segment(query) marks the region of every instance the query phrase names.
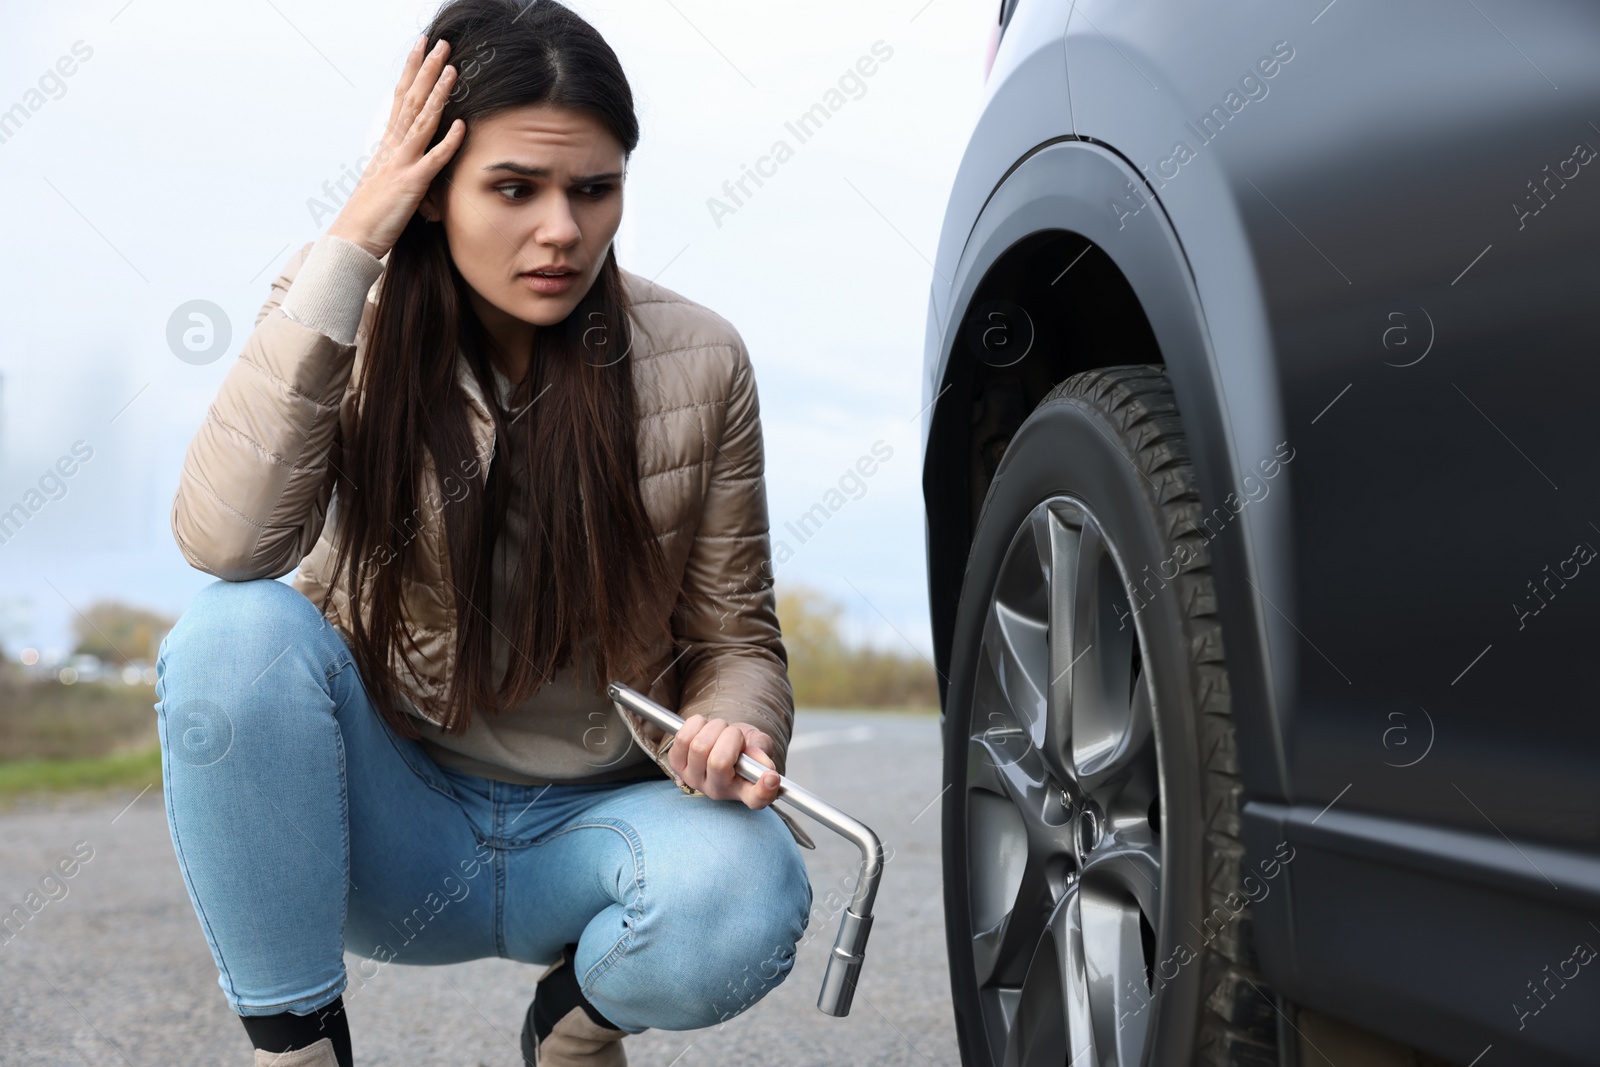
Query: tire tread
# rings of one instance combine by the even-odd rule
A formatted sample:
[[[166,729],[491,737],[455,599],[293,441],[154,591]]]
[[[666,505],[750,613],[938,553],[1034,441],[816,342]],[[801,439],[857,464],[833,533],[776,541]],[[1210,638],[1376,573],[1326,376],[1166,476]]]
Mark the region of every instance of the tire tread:
[[[1175,577],[1187,635],[1201,757],[1207,914],[1233,914],[1229,899],[1245,902],[1237,917],[1227,922],[1199,949],[1204,994],[1194,1062],[1221,1067],[1274,1067],[1278,1063],[1276,1005],[1260,972],[1253,948],[1251,911],[1241,885],[1246,862],[1241,834],[1242,785],[1222,632],[1200,496],[1176,399],[1163,367],[1125,364],[1081,372],[1059,383],[1039,404],[1074,403],[1090,409],[1115,430],[1146,483],[1170,547],[1188,546],[1190,557]]]

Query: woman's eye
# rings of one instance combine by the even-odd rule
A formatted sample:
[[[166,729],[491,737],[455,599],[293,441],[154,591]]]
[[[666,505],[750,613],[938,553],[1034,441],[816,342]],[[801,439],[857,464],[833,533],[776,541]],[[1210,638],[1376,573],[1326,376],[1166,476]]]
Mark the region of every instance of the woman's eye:
[[[503,185],[495,188],[503,195],[514,202],[528,198],[524,196],[512,196],[506,195],[513,192],[518,192],[525,193],[529,192],[528,187],[521,185]]]
[[[586,196],[592,199],[599,199],[608,194],[613,187],[610,183],[598,183],[579,187],[580,191]]]

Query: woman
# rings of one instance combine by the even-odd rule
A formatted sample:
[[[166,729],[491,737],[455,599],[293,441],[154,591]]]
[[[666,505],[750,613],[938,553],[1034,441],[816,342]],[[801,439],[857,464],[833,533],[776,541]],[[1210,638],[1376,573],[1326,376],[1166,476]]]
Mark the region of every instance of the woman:
[[[523,1023],[524,1057],[545,1064],[624,1065],[621,1038],[646,1028],[703,1028],[743,1011],[788,975],[812,904],[799,827],[774,807],[776,772],[753,784],[732,774],[741,753],[781,773],[792,721],[792,693],[774,608],[757,392],[741,336],[717,314],[618,266],[611,242],[621,220],[624,167],[639,138],[630,89],[614,53],[588,24],[553,0],[454,0],[439,11],[405,64],[382,145],[328,231],[290,259],[187,453],[171,515],[176,540],[191,564],[214,576],[161,645],[157,692],[169,826],[184,878],[226,994],[264,1065],[350,1067],[344,950],[361,955],[360,985],[379,980],[385,963],[440,964],[491,956],[548,964]],[[603,691],[616,678],[687,717],[675,740],[614,706]]]

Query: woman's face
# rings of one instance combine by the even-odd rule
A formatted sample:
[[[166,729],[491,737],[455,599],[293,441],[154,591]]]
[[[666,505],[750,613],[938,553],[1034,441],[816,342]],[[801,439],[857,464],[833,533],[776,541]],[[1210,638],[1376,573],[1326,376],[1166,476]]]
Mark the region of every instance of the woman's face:
[[[557,323],[567,316],[593,285],[622,218],[624,148],[602,123],[587,112],[536,104],[470,121],[465,141],[457,153],[441,203],[431,191],[422,203],[425,216],[441,221],[454,264],[472,289],[471,302],[491,334],[517,358],[531,349],[532,327]],[[575,272],[547,280],[528,273],[542,268]]]

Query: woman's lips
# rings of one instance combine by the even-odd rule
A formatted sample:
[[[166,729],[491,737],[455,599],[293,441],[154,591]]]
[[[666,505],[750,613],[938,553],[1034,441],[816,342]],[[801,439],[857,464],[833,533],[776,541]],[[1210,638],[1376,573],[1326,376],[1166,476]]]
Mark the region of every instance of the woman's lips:
[[[521,281],[534,291],[544,295],[556,295],[566,291],[574,284],[579,276],[576,272],[565,273],[558,275],[542,275],[529,272],[518,276]]]

